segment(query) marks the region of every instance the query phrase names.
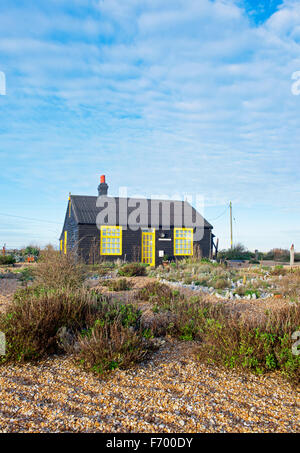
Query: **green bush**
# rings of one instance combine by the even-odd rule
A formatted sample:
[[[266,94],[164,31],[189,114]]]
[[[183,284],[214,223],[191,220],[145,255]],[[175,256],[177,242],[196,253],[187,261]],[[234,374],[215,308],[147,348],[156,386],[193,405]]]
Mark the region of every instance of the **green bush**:
[[[300,328],[300,306],[288,307],[267,315],[264,319],[253,321],[246,320],[242,321],[235,318],[222,315],[213,319],[204,326],[203,333],[203,342],[199,352],[199,357],[206,361],[218,363],[231,368],[237,367],[249,370],[257,374],[262,374],[269,371],[276,370],[280,370],[288,379],[294,383],[299,383],[300,377],[300,356],[292,355],[292,333]]]
[[[139,327],[141,312],[137,307],[131,304],[123,304],[117,301],[110,300],[105,298],[101,298],[101,303],[97,307],[97,311],[94,316],[94,321],[100,321],[105,324],[114,322],[114,320],[118,318],[124,327],[132,327],[137,330]]]
[[[19,273],[18,271],[19,277],[23,285],[27,286],[30,281],[31,283],[34,279],[34,273],[32,268],[22,268]]]
[[[40,251],[39,247],[33,246],[27,246],[22,252],[23,255],[25,256],[29,255],[33,256],[38,257],[40,253]]]
[[[16,261],[14,256],[12,255],[0,255],[0,265],[11,265],[15,264]]]
[[[171,289],[168,285],[162,283],[156,282],[148,282],[145,287],[139,290],[136,296],[138,300],[147,301],[151,303],[155,312],[163,311],[167,311],[171,309],[173,305],[174,300],[181,297],[179,292]]]
[[[185,341],[201,341],[198,357],[206,361],[218,363],[231,368],[238,367],[260,374],[279,369],[292,383],[299,383],[300,375],[300,356],[292,355],[292,333],[300,329],[300,304],[290,306],[253,318],[249,317],[242,320],[236,315],[230,313],[224,304],[207,302],[200,296],[184,296],[178,292],[173,292],[168,286],[157,283],[152,283],[139,292],[139,299],[151,301],[154,306],[155,317],[162,312],[169,316],[170,321],[162,334],[167,334]],[[256,294],[259,298],[259,292],[243,287],[243,294]]]
[[[88,335],[83,335],[79,340],[79,350],[77,351],[75,360],[86,369],[102,375],[117,368],[126,368],[145,359],[151,350],[151,345],[149,341],[145,339],[141,330],[136,331],[124,326],[120,318],[116,317],[111,323],[106,323],[97,320],[94,324]]]
[[[139,263],[129,263],[124,265],[119,269],[118,274],[121,276],[129,277],[138,276],[145,276],[146,274],[146,265]]]
[[[238,244],[235,246],[227,250],[223,250],[218,253],[218,259],[223,260],[249,260],[256,257],[254,253],[247,250],[245,248],[242,244]]]

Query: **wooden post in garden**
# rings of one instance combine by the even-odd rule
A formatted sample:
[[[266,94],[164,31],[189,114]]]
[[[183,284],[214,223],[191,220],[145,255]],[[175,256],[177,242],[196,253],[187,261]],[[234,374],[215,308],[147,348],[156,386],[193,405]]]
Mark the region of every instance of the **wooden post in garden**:
[[[294,264],[294,260],[295,254],[294,245],[293,243],[290,249],[290,266],[293,266]]]

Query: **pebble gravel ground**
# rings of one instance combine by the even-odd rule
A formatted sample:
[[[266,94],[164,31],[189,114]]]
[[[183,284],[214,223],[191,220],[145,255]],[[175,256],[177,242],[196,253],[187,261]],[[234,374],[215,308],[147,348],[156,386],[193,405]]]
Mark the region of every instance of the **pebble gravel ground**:
[[[218,432],[299,432],[299,394],[277,373],[261,377],[222,369],[197,362],[192,353],[194,345],[190,343],[167,342],[153,355],[151,360],[125,371],[116,370],[105,380],[77,368],[70,357],[53,357],[36,365],[4,365],[0,367],[0,432],[108,432],[112,433],[125,432],[175,433]]]

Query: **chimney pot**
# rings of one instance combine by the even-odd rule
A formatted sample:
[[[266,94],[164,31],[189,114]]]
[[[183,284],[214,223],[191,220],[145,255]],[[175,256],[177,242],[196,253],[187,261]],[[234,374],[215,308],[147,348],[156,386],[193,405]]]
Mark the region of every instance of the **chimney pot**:
[[[105,181],[105,175],[101,175],[100,180],[100,185],[98,187],[98,192],[99,196],[107,196],[108,188],[108,186]]]

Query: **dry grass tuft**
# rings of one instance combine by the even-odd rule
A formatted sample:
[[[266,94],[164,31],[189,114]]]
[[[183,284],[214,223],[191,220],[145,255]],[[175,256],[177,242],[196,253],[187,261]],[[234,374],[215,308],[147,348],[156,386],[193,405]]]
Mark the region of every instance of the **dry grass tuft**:
[[[47,246],[41,253],[39,261],[34,271],[35,281],[37,285],[42,285],[46,288],[58,288],[73,289],[80,288],[84,281],[86,271],[84,265],[79,262],[77,257],[72,252],[65,255],[61,254],[50,246]]]

